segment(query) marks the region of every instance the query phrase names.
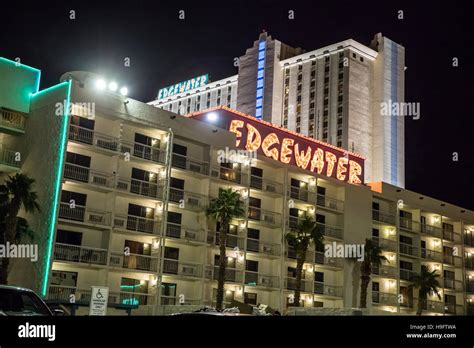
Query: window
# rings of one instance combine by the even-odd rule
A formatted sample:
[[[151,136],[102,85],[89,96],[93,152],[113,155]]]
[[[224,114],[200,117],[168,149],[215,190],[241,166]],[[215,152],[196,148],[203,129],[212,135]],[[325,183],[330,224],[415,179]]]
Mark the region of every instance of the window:
[[[330,57],[328,56],[325,57],[325,62],[329,62],[330,61]]]
[[[82,241],[82,234],[81,232],[77,232],[58,229],[57,232],[56,239],[56,243],[62,244],[75,245],[80,246]]]
[[[352,57],[355,58],[357,57],[355,53],[352,53]]]
[[[244,295],[244,303],[246,304],[253,305],[257,305],[257,294],[255,293],[249,293],[245,292]]]

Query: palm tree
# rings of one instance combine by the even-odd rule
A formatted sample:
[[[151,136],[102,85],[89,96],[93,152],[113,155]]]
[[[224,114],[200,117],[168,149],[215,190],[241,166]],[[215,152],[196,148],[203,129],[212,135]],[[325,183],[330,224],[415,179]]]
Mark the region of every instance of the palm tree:
[[[318,226],[311,216],[305,216],[298,225],[296,229],[289,232],[285,235],[285,238],[289,246],[290,246],[295,250],[297,263],[296,272],[296,282],[294,298],[294,306],[299,306],[300,304],[302,271],[304,263],[306,259],[306,254],[309,246],[312,244],[319,246],[323,246],[323,231]]]
[[[37,193],[31,190],[35,180],[23,174],[18,173],[13,176],[9,176],[5,183],[0,186],[0,224],[1,228],[0,239],[0,243],[4,244],[8,243],[16,243],[20,241],[23,236],[31,236],[27,221],[24,218],[18,217],[20,210],[24,210],[26,213],[30,213],[41,210],[37,202]],[[3,258],[0,269],[0,284],[7,284],[8,280],[8,276],[9,258]]]
[[[426,304],[428,294],[433,293],[437,295],[438,299],[441,299],[441,296],[438,289],[439,289],[440,285],[436,278],[440,276],[435,272],[437,270],[429,271],[426,266],[421,266],[421,273],[413,276],[412,278],[413,284],[409,286],[413,288],[418,288],[418,299],[417,310],[416,314],[421,315],[424,308]]]
[[[366,308],[367,302],[367,290],[371,279],[372,269],[375,267],[380,267],[383,261],[388,262],[388,259],[382,255],[382,248],[377,245],[370,239],[366,239],[365,243],[364,254],[364,259],[360,266],[361,274],[361,280],[360,303],[360,308]]]
[[[218,197],[212,200],[206,212],[207,216],[219,223],[219,245],[220,251],[218,277],[217,298],[216,310],[221,310],[222,308],[224,296],[224,285],[227,259],[226,254],[227,235],[230,229],[230,224],[232,219],[243,215],[244,211],[243,204],[239,192],[232,190],[232,188],[222,189],[219,192]]]

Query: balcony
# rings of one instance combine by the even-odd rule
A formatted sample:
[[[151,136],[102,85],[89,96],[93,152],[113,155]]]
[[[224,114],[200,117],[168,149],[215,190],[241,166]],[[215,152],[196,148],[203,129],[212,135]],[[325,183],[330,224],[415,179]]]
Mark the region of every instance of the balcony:
[[[281,214],[256,207],[249,206],[248,213],[248,217],[249,219],[258,221],[264,224],[273,226],[277,226],[281,225]]]
[[[12,111],[3,109],[0,108],[0,132],[11,134],[23,134],[25,131],[25,127],[26,119],[25,115],[19,112]]]
[[[441,228],[425,224],[421,224],[421,232],[425,234],[427,234],[434,237],[439,238],[441,239],[443,234]]]
[[[116,214],[113,220],[113,228],[116,230],[144,233],[156,235],[160,235],[161,226],[161,222],[157,220],[132,215],[128,215]]]
[[[323,284],[325,283],[315,281],[314,284],[314,294],[315,294],[334,297],[342,297],[342,286],[337,286],[329,285]]]
[[[248,271],[249,270],[245,271],[245,285],[248,286],[258,286],[277,289],[280,285],[279,284],[279,276],[264,275],[260,273],[256,272]]]
[[[474,269],[474,258],[470,257],[466,257],[464,263],[466,268],[470,269]]]
[[[461,281],[453,279],[445,278],[437,278],[439,279],[439,283],[446,289],[452,290],[455,291],[463,291],[463,284]]]
[[[120,143],[120,154],[128,154],[136,159],[154,162],[155,163],[164,164],[166,157],[166,152],[163,150],[155,146],[151,146],[135,142],[126,141],[122,140]]]
[[[401,217],[399,217],[399,219],[400,229],[401,229],[412,232],[419,232],[420,230],[420,226],[418,222],[413,220]]]
[[[314,255],[315,255],[314,262],[315,264],[322,265],[339,268],[343,268],[344,264],[343,259],[339,258],[335,258],[333,257],[331,258],[325,257],[324,252],[315,252]]]
[[[107,250],[103,249],[87,247],[79,245],[73,245],[58,243],[56,243],[54,247],[54,261],[64,261],[78,263],[102,265],[107,265]]]
[[[443,263],[446,264],[456,267],[462,267],[462,258],[457,256],[444,254],[443,257]]]
[[[182,204],[181,208],[199,211],[204,210],[207,208],[208,201],[207,196],[182,190],[176,188],[170,187],[169,196],[169,201],[177,203]]]
[[[131,179],[119,178],[118,177],[116,189],[120,191],[142,196],[158,200],[163,200],[163,184],[161,181],[157,182],[144,181],[132,178]]]
[[[343,229],[339,227],[320,223],[315,224],[317,225],[318,229],[322,232],[325,237],[329,237],[343,240]]]
[[[399,250],[400,254],[402,254],[408,256],[418,256],[418,248],[412,245],[399,242]]]
[[[166,236],[171,238],[184,240],[190,242],[200,242],[198,243],[204,242],[204,235],[203,231],[201,231],[178,224],[168,222],[166,230]]]
[[[296,259],[296,252],[294,248],[288,245],[287,250],[285,250],[285,256],[289,259],[297,260]],[[312,263],[315,261],[315,252],[311,250],[307,250],[305,260],[305,262]]]
[[[384,305],[389,306],[398,306],[398,295],[396,294],[382,292],[376,291],[372,291],[372,304]]]
[[[225,281],[228,282],[238,283],[242,283],[244,275],[242,270],[238,270],[234,268],[226,268],[225,273]],[[206,268],[205,277],[210,280],[218,280],[219,266],[217,265],[208,265]]]
[[[283,193],[283,185],[279,183],[265,179],[262,178],[257,176],[251,176],[250,179],[250,188],[252,189],[256,189],[275,195],[282,195]]]
[[[174,259],[164,259],[163,264],[163,273],[166,275],[174,275],[184,277],[202,278],[202,264],[186,262],[182,262]]]
[[[13,172],[17,171],[20,167],[21,165],[21,161],[17,161],[17,152],[9,150],[2,148],[2,146],[0,143],[0,172],[10,173]]]
[[[387,239],[376,237],[372,237],[372,242],[377,246],[378,246],[384,250],[382,251],[389,251],[396,252],[397,250],[397,242],[394,240]]]
[[[243,251],[245,242],[244,237],[235,234],[227,233],[226,243],[226,247],[229,248],[235,249],[236,247]],[[220,232],[212,231],[208,231],[207,238],[207,243],[213,245],[220,245],[220,239],[219,241]]]
[[[281,252],[281,249],[279,244],[271,243],[264,242],[256,239],[253,239],[247,238],[246,243],[246,251],[251,252],[253,252],[265,254],[269,256],[276,256],[274,257],[280,256]]]
[[[172,160],[171,164],[173,168],[182,169],[194,173],[205,175],[209,175],[209,167],[210,169],[209,163],[199,160],[193,159],[174,153],[172,155]]]
[[[437,301],[433,301],[429,300],[424,303],[423,308],[425,311],[432,312],[440,314],[444,313],[445,308],[445,304],[443,302]]]
[[[90,145],[92,146],[101,152],[112,153],[118,153],[120,143],[118,138],[112,137],[105,134],[100,133],[93,130],[76,125],[70,124],[69,129],[69,140],[73,141],[80,144]]]
[[[324,195],[318,194],[316,196],[316,204],[319,208],[320,207],[341,212],[344,210],[344,202]]]
[[[109,212],[98,210],[86,208],[85,206],[76,205],[72,208],[69,203],[60,203],[59,208],[59,218],[65,221],[79,223],[88,224],[100,227],[110,227],[111,221],[111,213]]]
[[[157,272],[158,270],[159,258],[147,255],[133,254],[125,255],[124,252],[110,252],[110,261],[109,265],[112,267],[116,267],[126,269],[130,269],[139,271],[152,272]]]
[[[422,248],[421,249],[421,258],[424,259],[432,261],[441,262],[443,262],[443,253],[438,251]]]
[[[290,186],[289,190],[288,191],[288,196],[292,199],[301,200],[299,201],[307,202],[311,201],[314,196],[315,193],[308,190],[307,189],[294,186]]]
[[[461,243],[462,241],[462,236],[454,231],[447,230],[443,230],[443,239],[454,243]]]
[[[313,280],[301,279],[301,281],[300,290],[303,292],[307,292],[311,293],[313,290]],[[297,282],[296,283],[296,278],[290,277],[285,277],[284,284],[284,288],[288,290],[296,290],[296,286]]]
[[[474,280],[469,280],[471,279],[467,278],[465,283],[466,291],[466,292],[474,294]]]
[[[419,274],[418,273],[411,270],[401,269],[400,270],[400,279],[403,280],[410,281],[414,278],[412,277]]]
[[[102,187],[113,188],[114,184],[114,177],[110,174],[95,171],[88,167],[85,167],[70,163],[66,163],[65,166],[63,175],[65,179],[69,179],[77,182],[86,183]]]
[[[372,209],[372,219],[375,221],[387,224],[395,225],[395,220],[396,222],[395,215],[390,213],[379,210]]]
[[[467,246],[474,247],[474,237],[472,233],[473,232],[469,233],[466,232],[464,235],[464,244]]]
[[[453,303],[444,303],[444,312],[447,314],[460,315],[464,315],[464,307],[461,305],[460,305]]]
[[[388,278],[396,279],[398,276],[398,271],[396,267],[386,266],[388,265],[383,265],[379,267],[373,267],[372,270],[373,275]]]
[[[240,185],[247,185],[247,174],[235,169],[234,169],[221,166],[219,167],[213,167],[211,170],[211,177],[222,180],[234,183]]]

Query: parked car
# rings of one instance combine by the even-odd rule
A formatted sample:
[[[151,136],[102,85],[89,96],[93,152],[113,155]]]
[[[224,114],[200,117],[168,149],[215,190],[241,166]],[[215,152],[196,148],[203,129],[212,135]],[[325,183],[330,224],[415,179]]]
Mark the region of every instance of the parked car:
[[[57,310],[51,311],[49,307],[45,303],[35,292],[29,289],[11,286],[0,285],[0,316],[45,316],[62,315],[65,313],[61,310]]]

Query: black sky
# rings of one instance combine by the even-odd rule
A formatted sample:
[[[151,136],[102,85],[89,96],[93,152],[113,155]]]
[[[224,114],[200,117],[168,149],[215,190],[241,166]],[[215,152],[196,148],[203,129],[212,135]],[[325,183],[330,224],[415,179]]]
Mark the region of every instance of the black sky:
[[[290,45],[304,47],[307,51],[350,38],[368,45],[374,34],[379,32],[406,47],[406,101],[421,103],[421,120],[406,119],[406,188],[474,210],[474,172],[473,41],[473,17],[467,5],[473,2],[443,1],[299,1],[156,1],[128,0],[124,1],[52,1],[15,4],[11,1],[1,3],[0,56],[12,59],[20,56],[22,63],[42,69],[42,89],[56,83],[63,72],[74,70],[90,70],[128,85],[131,97],[144,101],[152,100],[161,87],[208,72],[213,81],[238,73],[232,59],[244,54],[263,29],[267,30],[273,37]],[[452,68],[452,57],[459,57],[459,67]],[[124,57],[131,58],[131,67],[123,67]],[[397,19],[397,10],[404,10],[404,20]],[[69,20],[69,10],[75,10],[76,20]],[[288,10],[294,10],[295,20],[288,20]],[[185,10],[185,20],[180,20],[177,13],[181,10]],[[459,162],[452,161],[453,152],[459,152]]]

